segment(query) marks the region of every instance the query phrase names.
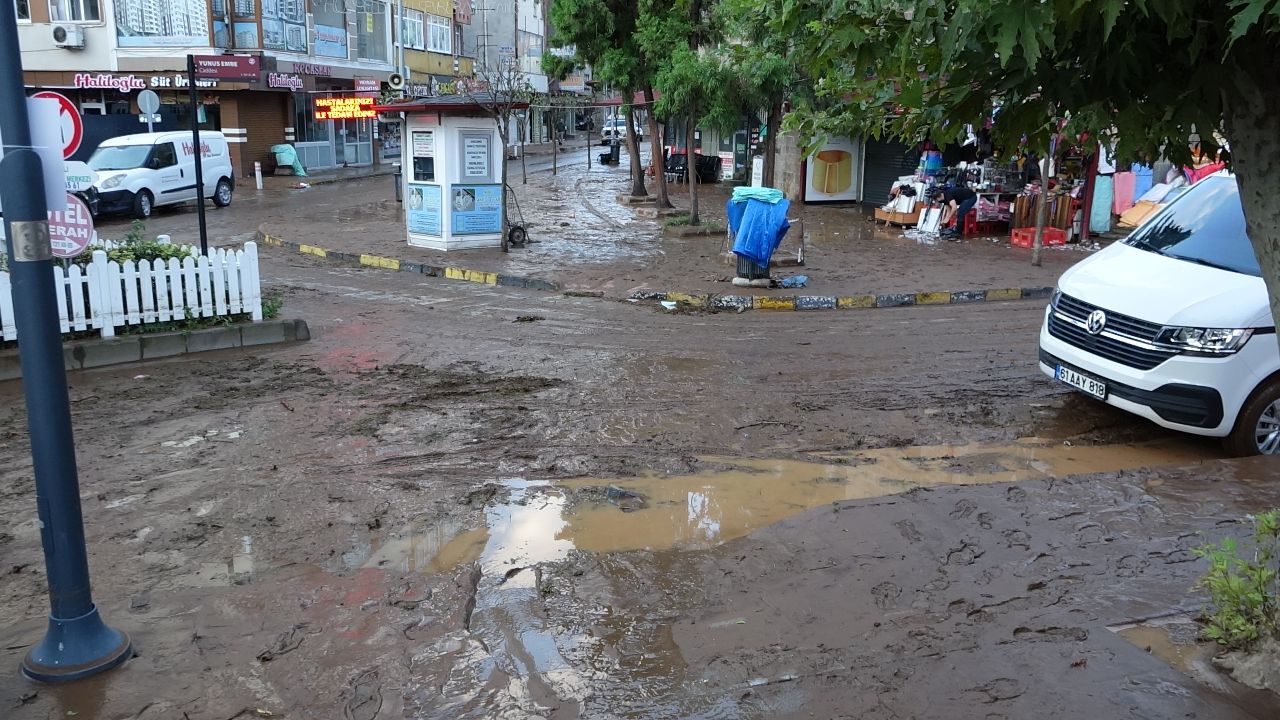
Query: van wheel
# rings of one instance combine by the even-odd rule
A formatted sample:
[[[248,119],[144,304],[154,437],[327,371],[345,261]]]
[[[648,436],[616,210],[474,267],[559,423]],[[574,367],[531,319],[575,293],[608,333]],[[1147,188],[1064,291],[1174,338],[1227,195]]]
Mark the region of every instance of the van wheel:
[[[1267,455],[1280,454],[1280,376],[1263,384],[1244,405],[1241,410],[1232,433],[1223,440],[1224,447],[1229,455],[1239,457],[1262,454]]]
[[[219,207],[225,207],[231,204],[232,198],[232,188],[230,182],[225,177],[218,181],[213,198],[214,204]]]
[[[135,196],[133,207],[133,212],[136,219],[147,219],[153,214],[153,197],[149,190],[141,189]]]

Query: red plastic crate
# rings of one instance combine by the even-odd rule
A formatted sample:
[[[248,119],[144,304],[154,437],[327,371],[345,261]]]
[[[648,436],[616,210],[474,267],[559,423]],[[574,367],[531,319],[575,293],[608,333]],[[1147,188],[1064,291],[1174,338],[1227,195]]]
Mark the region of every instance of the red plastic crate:
[[[1036,229],[1032,227],[1012,229],[1011,245],[1015,247],[1028,248],[1033,247]],[[1065,245],[1067,240],[1067,233],[1064,229],[1045,227],[1043,237],[1044,246]]]

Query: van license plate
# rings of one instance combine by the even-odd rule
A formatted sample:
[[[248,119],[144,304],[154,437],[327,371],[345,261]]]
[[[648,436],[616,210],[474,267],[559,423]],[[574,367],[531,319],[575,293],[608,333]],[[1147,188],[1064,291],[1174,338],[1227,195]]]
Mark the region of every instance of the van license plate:
[[[1077,372],[1064,366],[1057,365],[1055,375],[1056,380],[1065,383],[1101,400],[1106,398],[1106,387],[1105,383]]]

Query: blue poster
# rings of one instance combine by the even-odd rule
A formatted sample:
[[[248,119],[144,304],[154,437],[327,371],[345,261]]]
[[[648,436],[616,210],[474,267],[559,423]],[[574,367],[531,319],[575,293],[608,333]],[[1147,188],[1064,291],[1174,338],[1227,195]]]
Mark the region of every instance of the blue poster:
[[[453,185],[451,201],[453,234],[457,235],[478,234],[501,234],[503,191],[500,185]]]
[[[408,194],[406,206],[407,226],[410,233],[434,236],[438,237],[442,235],[441,211],[442,189],[440,185],[426,184],[410,184],[408,188]]]
[[[313,54],[321,56],[343,58],[348,57],[347,44],[347,32],[345,27],[338,27],[316,23],[314,27],[315,33],[315,38],[313,46]]]

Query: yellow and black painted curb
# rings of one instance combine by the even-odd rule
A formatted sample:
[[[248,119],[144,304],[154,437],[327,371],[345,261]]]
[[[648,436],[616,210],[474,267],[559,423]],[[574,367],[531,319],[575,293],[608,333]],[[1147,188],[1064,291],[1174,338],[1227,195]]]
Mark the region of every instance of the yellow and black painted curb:
[[[846,296],[750,296],[644,291],[633,293],[629,299],[640,301],[668,301],[691,307],[733,311],[762,310],[794,311],[860,309],[932,305],[951,305],[981,302],[1039,299],[1049,299],[1054,289],[1050,287],[1034,287],[907,293],[865,294]]]
[[[451,266],[439,266],[368,254],[359,254],[328,250],[317,246],[293,242],[259,231],[256,238],[259,244],[274,246],[340,263],[352,264],[367,267],[419,274],[494,286],[516,287],[548,291],[560,291],[560,286],[548,281]]]
[[[1054,292],[1052,287],[1032,287],[905,293],[865,294],[846,296],[752,296],[684,293],[641,290],[631,294],[628,300],[653,302],[668,301],[695,308],[735,311],[758,310],[792,311],[862,309],[933,305],[953,305],[981,302],[1046,299]],[[307,244],[296,243],[259,231],[256,240],[261,244],[279,247],[337,262],[373,268],[412,273],[495,286],[514,287],[557,292],[563,290],[558,284],[544,280],[469,269],[453,266],[438,266],[373,255],[334,251]],[[597,293],[575,293],[592,297]]]

